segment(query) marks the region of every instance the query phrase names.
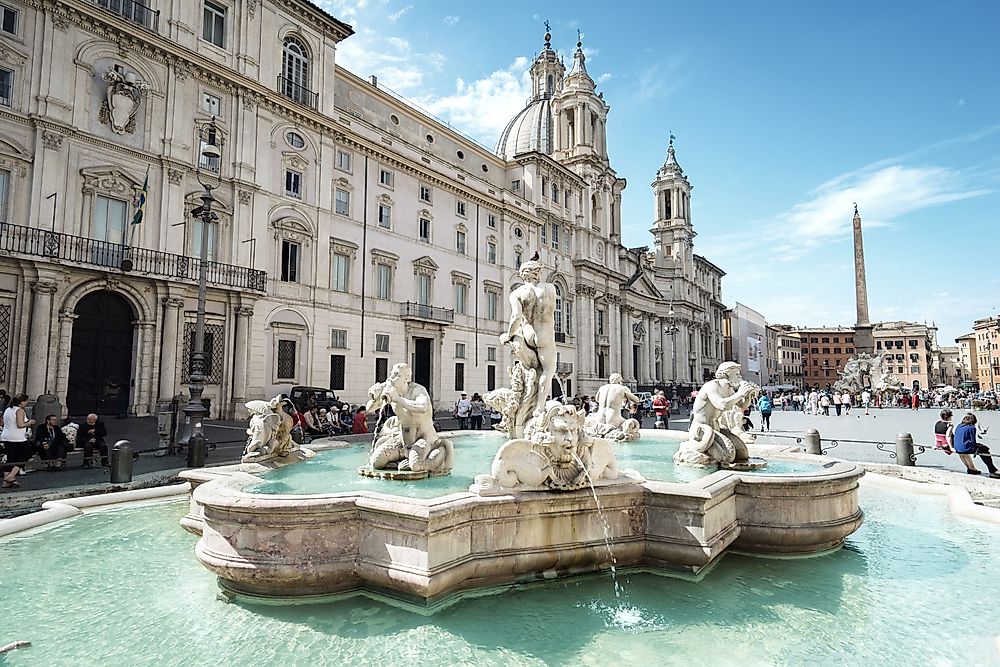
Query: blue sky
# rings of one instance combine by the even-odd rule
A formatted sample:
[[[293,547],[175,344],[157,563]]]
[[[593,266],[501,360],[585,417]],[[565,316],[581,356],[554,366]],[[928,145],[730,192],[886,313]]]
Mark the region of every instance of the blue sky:
[[[338,49],[338,62],[362,77],[375,73],[382,82],[490,147],[530,93],[525,71],[542,44],[544,19],[552,24],[553,46],[571,59],[578,28],[583,31],[589,70],[609,104],[608,145],[612,166],[629,182],[623,198],[624,235],[627,246],[651,245],[652,196],[649,184],[664,158],[668,132],[675,133],[678,159],[695,187],[692,202],[697,251],[727,270],[723,297],[730,306],[737,300],[763,313],[769,321],[813,326],[854,323],[851,204],[857,201],[864,220],[870,306],[873,320],[902,319],[937,323],[943,346],[971,328],[973,319],[1000,313],[1000,144],[1000,3],[994,0],[942,2],[704,2],[618,3],[609,15],[606,3],[568,2],[531,3],[427,2],[396,0],[319,0],[319,4],[358,31]]]

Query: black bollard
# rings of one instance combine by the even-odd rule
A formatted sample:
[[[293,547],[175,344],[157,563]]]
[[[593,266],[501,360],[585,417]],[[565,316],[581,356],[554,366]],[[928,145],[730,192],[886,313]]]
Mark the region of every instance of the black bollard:
[[[896,459],[897,464],[903,466],[915,466],[913,444],[913,439],[910,433],[898,433],[895,443]]]
[[[122,484],[132,482],[133,466],[133,452],[129,440],[119,440],[115,444],[111,452],[111,462],[110,481],[114,484]]]
[[[803,441],[805,444],[806,453],[817,455],[822,455],[821,436],[817,429],[808,429],[803,436]]]
[[[203,433],[198,432],[192,433],[188,440],[187,461],[188,468],[199,468],[205,466],[207,444]]]

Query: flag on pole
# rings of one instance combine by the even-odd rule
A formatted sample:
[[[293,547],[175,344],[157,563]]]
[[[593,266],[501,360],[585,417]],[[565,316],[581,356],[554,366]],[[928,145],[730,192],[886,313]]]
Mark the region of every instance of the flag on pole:
[[[148,190],[148,185],[149,167],[147,167],[143,188],[138,197],[136,203],[136,211],[131,223],[133,225],[138,225],[143,221]]]

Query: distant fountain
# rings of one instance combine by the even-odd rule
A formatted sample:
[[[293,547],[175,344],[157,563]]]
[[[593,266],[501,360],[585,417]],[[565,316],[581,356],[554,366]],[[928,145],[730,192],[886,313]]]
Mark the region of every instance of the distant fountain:
[[[625,386],[623,376],[615,372],[610,378],[609,383],[600,387],[595,396],[598,406],[597,412],[587,416],[585,428],[588,435],[616,441],[634,441],[639,439],[640,427],[638,420],[632,418],[628,419],[622,416],[622,411],[628,401],[638,404],[642,401]]]
[[[747,445],[753,443],[753,436],[746,432],[742,425],[742,413],[759,391],[759,386],[742,379],[740,365],[733,362],[724,362],[718,367],[714,379],[704,384],[698,392],[692,409],[689,433],[690,438],[682,444],[673,457],[676,464],[697,467],[705,467],[713,465],[737,469],[747,469],[763,467],[766,463],[761,459],[750,460]]]

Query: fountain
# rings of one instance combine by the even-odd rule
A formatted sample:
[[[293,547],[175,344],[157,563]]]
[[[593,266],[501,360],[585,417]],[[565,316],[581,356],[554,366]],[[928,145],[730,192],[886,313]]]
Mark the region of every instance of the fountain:
[[[638,446],[628,439],[638,430],[619,414],[624,401],[636,399],[617,375],[599,391],[600,411],[592,419],[548,396],[555,358],[553,285],[539,281],[542,265],[534,258],[520,267],[524,283],[511,292],[512,320],[500,340],[511,347],[510,385],[487,398],[501,410],[508,439],[496,450],[488,473],[476,474],[466,489],[445,486],[437,497],[406,497],[407,482],[391,482],[399,493],[360,482],[316,495],[254,493],[272,471],[258,464],[185,471],[181,476],[192,484],[190,510],[181,525],[200,536],[195,552],[200,563],[216,574],[225,595],[247,599],[327,595],[360,590],[433,606],[465,591],[602,570],[610,566],[655,568],[701,573],[731,547],[747,553],[810,554],[834,548],[862,524],[857,494],[860,465],[822,458],[796,474],[762,474],[723,469],[690,482],[647,481],[635,470],[621,470],[615,448]],[[453,442],[434,431],[426,389],[411,381],[407,364],[397,364],[386,382],[371,387],[370,408],[389,403],[398,415],[380,428],[362,475],[418,474],[427,477],[413,485],[430,485],[453,469]],[[749,464],[748,449],[731,420],[756,388],[740,379],[738,365],[722,364],[718,378],[701,390],[689,438],[676,459],[683,464]]]
[[[257,400],[244,404],[251,416],[247,430],[248,440],[240,460],[245,463],[284,465],[313,457],[315,452],[300,447],[291,437],[291,431],[293,427],[293,419],[283,409],[290,404],[285,395],[278,395],[269,401]]]

